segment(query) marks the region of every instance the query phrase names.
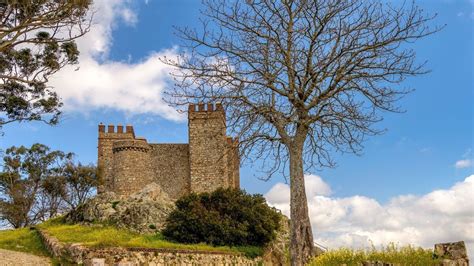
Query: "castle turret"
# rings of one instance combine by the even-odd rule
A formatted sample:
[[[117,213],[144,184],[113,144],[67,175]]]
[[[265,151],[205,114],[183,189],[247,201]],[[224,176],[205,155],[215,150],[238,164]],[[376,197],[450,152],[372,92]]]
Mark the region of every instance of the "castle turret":
[[[120,140],[131,140],[135,138],[134,130],[132,126],[127,125],[124,133],[123,126],[119,124],[115,132],[115,125],[108,125],[106,130],[106,126],[101,123],[98,127],[99,134],[98,141],[98,157],[99,179],[98,193],[111,190],[111,188],[113,173],[113,152],[112,147],[114,142]]]
[[[112,190],[118,195],[124,196],[126,197],[141,190],[147,185],[153,182],[153,173],[151,165],[150,146],[145,139],[136,138],[138,139],[115,141],[112,146],[113,154],[113,167]]]
[[[189,142],[190,178],[190,187],[192,192],[199,192],[212,191],[220,187],[225,187],[234,186],[230,182],[228,164],[228,160],[225,113],[221,104],[205,104],[201,103],[197,105],[190,104],[188,112]]]

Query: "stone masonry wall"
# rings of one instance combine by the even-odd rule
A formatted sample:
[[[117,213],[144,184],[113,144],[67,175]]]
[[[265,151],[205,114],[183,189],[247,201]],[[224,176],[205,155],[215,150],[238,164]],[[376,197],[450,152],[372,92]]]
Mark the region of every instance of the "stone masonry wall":
[[[198,106],[192,105],[189,106],[188,115],[190,165],[191,187],[191,191],[196,192],[202,192],[215,190],[219,187],[229,187],[228,175],[227,146],[225,115],[221,104],[215,106],[211,104],[199,104]]]
[[[240,188],[240,160],[238,146],[238,140],[230,137],[227,137],[227,159],[228,163],[227,164],[228,172],[229,186],[236,188]]]
[[[48,250],[55,258],[59,258],[75,265],[96,266],[121,265],[134,266],[145,265],[154,266],[177,265],[182,266],[195,265],[212,265],[216,266],[237,265],[246,265],[250,266],[262,265],[262,258],[258,257],[254,259],[249,259],[239,253],[185,250],[162,249],[140,248],[89,248],[80,244],[75,243],[71,244],[65,244],[58,241],[58,239],[52,236],[43,230],[39,230],[40,237],[45,246]]]
[[[175,200],[184,195],[190,192],[190,181],[189,158],[189,144],[151,144],[151,166],[155,182],[161,186],[162,190],[166,192],[170,197],[171,199]]]
[[[125,131],[122,125],[118,125],[115,132],[115,125],[108,125],[106,131],[106,125],[100,124],[98,128],[99,133],[98,142],[98,166],[100,174],[100,184],[98,187],[98,192],[110,191],[113,188],[111,187],[113,180],[113,155],[112,146],[115,141],[135,139],[135,136],[133,127],[128,125]]]
[[[112,191],[119,195],[127,197],[143,188],[154,181],[154,174],[151,168],[151,146],[143,139],[135,139],[133,140],[123,140],[114,142],[112,147],[113,151],[113,180]]]

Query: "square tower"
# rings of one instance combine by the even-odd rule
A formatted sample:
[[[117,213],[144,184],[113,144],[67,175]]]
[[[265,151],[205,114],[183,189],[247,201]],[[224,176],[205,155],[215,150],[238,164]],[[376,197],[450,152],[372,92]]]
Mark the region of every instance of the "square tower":
[[[192,192],[207,192],[212,191],[220,187],[234,187],[229,178],[229,172],[234,169],[229,169],[228,148],[229,147],[226,134],[226,126],[225,113],[221,104],[205,104],[201,103],[197,105],[190,104],[188,109],[189,145],[190,173],[190,187]]]

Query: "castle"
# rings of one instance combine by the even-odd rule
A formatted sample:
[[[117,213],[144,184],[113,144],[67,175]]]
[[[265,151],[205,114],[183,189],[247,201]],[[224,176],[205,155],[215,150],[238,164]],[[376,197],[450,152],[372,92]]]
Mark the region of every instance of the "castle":
[[[97,192],[111,191],[121,196],[127,197],[152,182],[158,183],[171,199],[176,199],[190,192],[209,192],[221,187],[240,188],[238,141],[226,135],[226,127],[225,114],[221,104],[202,104],[195,105],[190,103],[188,111],[189,144],[162,144],[148,143],[146,139],[136,137],[132,126],[128,125],[124,129],[122,125],[108,125],[106,131],[106,126],[101,123],[99,127],[98,148],[98,166],[100,170],[100,185]]]

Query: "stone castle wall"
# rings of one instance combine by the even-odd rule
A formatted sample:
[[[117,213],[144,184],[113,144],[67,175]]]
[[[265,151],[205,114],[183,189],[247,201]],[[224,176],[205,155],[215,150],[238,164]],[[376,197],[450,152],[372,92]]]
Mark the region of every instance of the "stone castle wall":
[[[172,199],[176,199],[190,192],[190,181],[189,158],[189,144],[151,144],[151,149],[152,167],[155,180],[161,187]]]
[[[151,182],[156,182],[173,200],[191,192],[209,192],[221,187],[240,187],[238,147],[238,142],[226,135],[225,113],[221,104],[200,104],[198,105],[190,105],[188,114],[189,144],[161,144],[147,143],[146,139],[135,137],[133,126],[127,126],[124,133],[123,126],[109,125],[105,131],[105,125],[99,125],[98,163],[101,181],[97,192],[112,191],[121,196],[128,196],[144,187]]]
[[[127,126],[125,132],[122,125],[118,125],[115,132],[115,125],[108,125],[106,131],[106,126],[102,124],[99,125],[98,148],[98,166],[101,178],[98,188],[99,193],[112,190],[113,178],[113,151],[112,147],[114,142],[122,140],[131,140],[135,139],[134,131],[132,126]]]
[[[120,195],[127,196],[134,192],[142,189],[144,184],[148,184],[154,181],[153,173],[151,166],[151,146],[143,139],[134,139],[132,140],[122,140],[114,142],[112,146],[113,156],[113,177],[111,186],[114,192]]]
[[[230,137],[227,137],[227,147],[226,149],[228,154],[227,159],[228,177],[228,181],[230,185],[236,188],[240,188],[240,160],[238,146],[238,140]]]

